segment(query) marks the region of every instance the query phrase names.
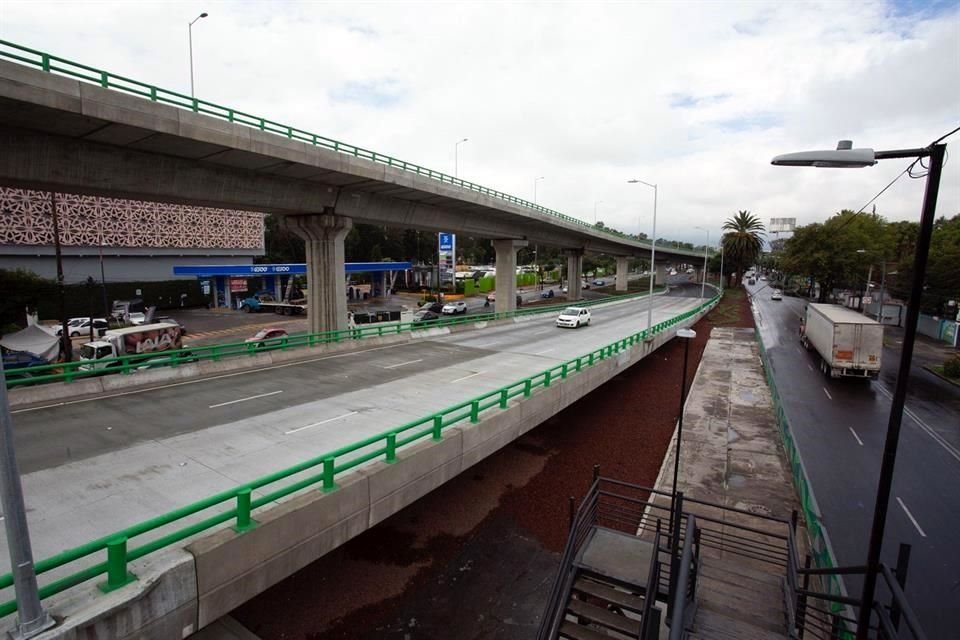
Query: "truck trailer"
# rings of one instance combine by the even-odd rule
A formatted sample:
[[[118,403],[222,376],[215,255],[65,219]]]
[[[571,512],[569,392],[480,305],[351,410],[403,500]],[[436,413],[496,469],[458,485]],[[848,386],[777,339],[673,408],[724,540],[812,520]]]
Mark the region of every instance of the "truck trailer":
[[[104,360],[126,355],[133,356],[143,356],[135,361],[145,363],[158,353],[182,348],[182,329],[177,323],[161,323],[145,325],[109,330],[98,340],[84,344],[80,350],[80,358],[84,363],[79,368],[85,371],[105,369],[120,366],[120,362],[113,360],[102,362]]]
[[[833,378],[851,377],[865,379],[875,379],[879,375],[883,345],[883,325],[853,310],[837,305],[812,303],[807,305],[800,332],[802,345],[809,350],[814,349],[820,356],[820,368],[823,373]]]
[[[298,315],[304,313],[307,308],[305,300],[301,299],[295,299],[288,302],[284,302],[276,301],[274,297],[268,292],[260,292],[242,301],[240,309],[248,313],[265,312],[272,312],[283,315]]]

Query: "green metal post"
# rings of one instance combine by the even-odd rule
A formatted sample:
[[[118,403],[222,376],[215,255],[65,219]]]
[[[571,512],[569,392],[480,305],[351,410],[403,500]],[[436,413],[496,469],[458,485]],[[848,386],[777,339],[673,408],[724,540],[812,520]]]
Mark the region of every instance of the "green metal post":
[[[394,463],[396,460],[396,433],[391,433],[387,435],[386,456],[385,461],[388,463]]]
[[[479,400],[473,400],[471,404],[470,417],[470,422],[476,424],[479,420]]]
[[[432,436],[433,440],[438,441],[442,439],[442,415],[438,414],[433,417],[433,431]]]
[[[335,471],[334,458],[328,457],[323,460],[323,491],[328,492],[336,490],[337,487],[334,480]]]
[[[531,377],[524,380],[524,397],[530,397],[532,390],[532,381]]]
[[[135,580],[135,576],[127,570],[127,537],[118,537],[107,542],[107,581],[98,585],[99,589],[103,592],[109,592],[119,588]]]
[[[236,523],[233,530],[241,533],[255,528],[256,522],[251,519],[251,488],[244,488],[237,492],[237,506]]]
[[[551,382],[551,372],[552,371],[548,370],[544,373],[544,387],[547,388],[550,386]]]
[[[499,403],[499,407],[502,409],[506,409],[508,406],[508,390],[503,388],[500,392]]]

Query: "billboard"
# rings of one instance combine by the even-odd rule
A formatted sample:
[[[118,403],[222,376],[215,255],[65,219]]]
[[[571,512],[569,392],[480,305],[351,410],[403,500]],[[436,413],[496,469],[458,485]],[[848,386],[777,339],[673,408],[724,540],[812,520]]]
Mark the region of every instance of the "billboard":
[[[438,250],[440,277],[440,282],[443,284],[453,283],[455,279],[455,234],[440,232],[438,235]]]
[[[769,228],[768,226],[768,231],[772,233],[793,232],[796,226],[796,218],[771,218]]]

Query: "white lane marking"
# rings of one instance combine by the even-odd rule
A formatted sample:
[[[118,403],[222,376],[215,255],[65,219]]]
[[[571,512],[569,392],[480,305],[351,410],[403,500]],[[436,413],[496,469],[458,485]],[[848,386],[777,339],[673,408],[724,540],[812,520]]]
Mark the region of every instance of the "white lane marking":
[[[391,369],[401,367],[410,364],[418,363],[423,361],[423,359],[418,359],[414,360],[390,365],[383,366],[382,368],[387,369]]]
[[[352,356],[363,353],[396,348],[407,345],[409,343],[398,343],[400,344],[389,345],[354,351],[276,365],[214,376],[205,377],[181,382],[106,395],[100,395],[95,397],[57,403],[12,411],[13,414],[30,412],[39,410],[89,402],[112,398],[144,393],[157,390],[195,384],[213,380],[228,378],[271,370],[312,363],[326,360]]]
[[[480,371],[482,372],[476,372],[466,376],[451,381],[451,383],[456,383],[476,376],[480,375],[485,372]]]
[[[212,409],[256,399],[271,396],[278,394],[283,393],[283,390],[279,390],[261,394],[234,400],[211,405],[208,408]]]
[[[960,451],[946,440],[937,432],[912,411],[908,407],[904,406],[904,413],[908,416],[926,433],[950,455],[960,463]],[[892,401],[894,396],[884,387],[878,383],[875,388]]]
[[[551,332],[554,329],[550,328],[552,329],[546,329],[539,331],[533,333],[533,335],[540,335]]]
[[[812,371],[814,370],[812,366],[808,363],[807,365],[809,370]]]
[[[895,498],[909,519],[922,537],[928,537],[924,531],[920,526],[917,521],[904,503],[900,497]]]
[[[539,355],[547,353],[555,350],[554,348],[550,348],[543,351],[536,352],[532,355]]]
[[[285,432],[285,435],[289,435],[308,429],[319,426],[354,415],[358,413],[357,411],[351,411],[351,412],[325,420],[307,425]]]
[[[863,446],[863,442],[859,437],[858,435],[852,427],[848,427],[853,436],[856,440],[860,446]]]
[[[824,387],[823,390],[827,397],[832,400],[833,399],[831,395],[828,390]]]

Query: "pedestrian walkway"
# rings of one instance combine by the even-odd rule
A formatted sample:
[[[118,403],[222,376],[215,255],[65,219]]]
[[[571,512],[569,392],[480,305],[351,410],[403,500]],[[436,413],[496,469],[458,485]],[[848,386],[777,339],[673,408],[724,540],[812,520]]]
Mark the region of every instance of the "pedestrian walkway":
[[[703,555],[696,599],[696,609],[690,629],[692,638],[785,638],[788,626],[782,587],[786,569],[781,563],[783,548],[774,553],[776,531],[763,516],[790,520],[799,505],[783,453],[753,329],[713,328],[684,409],[678,488],[684,495],[683,511],[695,514],[704,527]],[[675,433],[655,488],[665,492],[671,491],[677,437]],[[697,504],[696,500],[724,506],[724,510]],[[659,495],[656,501],[669,508],[669,498]]]

